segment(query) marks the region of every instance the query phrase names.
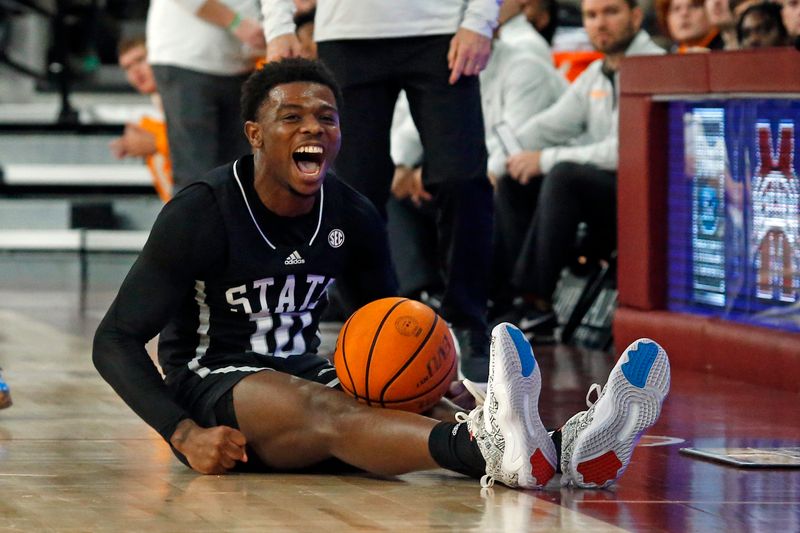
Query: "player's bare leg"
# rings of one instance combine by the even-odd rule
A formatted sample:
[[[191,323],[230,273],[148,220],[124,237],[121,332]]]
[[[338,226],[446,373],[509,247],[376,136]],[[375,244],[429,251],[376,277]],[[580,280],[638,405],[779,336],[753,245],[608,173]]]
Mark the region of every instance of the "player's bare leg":
[[[333,457],[370,472],[385,475],[393,475],[414,471],[438,468],[428,449],[428,438],[437,420],[407,412],[369,407],[357,402],[343,393],[312,382],[277,372],[266,371],[246,377],[235,386],[233,393],[235,410],[240,429],[245,436],[250,447],[265,464],[275,468],[288,469],[307,467]]]
[[[466,415],[461,415],[458,423],[439,422],[433,419],[412,413],[367,407],[341,393],[318,384],[275,372],[261,372],[243,379],[233,390],[234,406],[240,428],[252,450],[268,465],[279,468],[298,468],[312,465],[331,457],[374,473],[390,475],[442,467],[476,477],[483,476],[482,483],[489,486],[495,479],[511,487],[542,488],[553,475],[556,451],[538,416],[540,373],[531,349],[521,332],[507,323],[494,328],[491,347],[489,380],[485,403]]]

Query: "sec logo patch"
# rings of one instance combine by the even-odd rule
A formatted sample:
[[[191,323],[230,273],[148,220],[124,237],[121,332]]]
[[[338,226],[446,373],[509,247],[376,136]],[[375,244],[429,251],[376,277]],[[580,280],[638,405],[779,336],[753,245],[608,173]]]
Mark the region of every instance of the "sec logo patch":
[[[345,237],[344,233],[339,229],[332,229],[328,235],[328,242],[331,247],[336,248],[340,247],[344,243]]]

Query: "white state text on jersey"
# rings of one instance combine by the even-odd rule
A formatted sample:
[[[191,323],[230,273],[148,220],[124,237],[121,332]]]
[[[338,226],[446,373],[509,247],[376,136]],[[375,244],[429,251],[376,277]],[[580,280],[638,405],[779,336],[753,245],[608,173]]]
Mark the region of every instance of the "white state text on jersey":
[[[272,313],[294,313],[314,309],[325,293],[328,286],[334,279],[321,275],[307,274],[304,279],[302,275],[299,280],[293,275],[287,275],[280,289],[276,286],[276,277],[271,277],[255,280],[250,288],[244,284],[227,289],[224,294],[232,312],[238,312],[242,311],[251,317],[262,316]],[[299,306],[297,304],[298,296],[303,298]]]

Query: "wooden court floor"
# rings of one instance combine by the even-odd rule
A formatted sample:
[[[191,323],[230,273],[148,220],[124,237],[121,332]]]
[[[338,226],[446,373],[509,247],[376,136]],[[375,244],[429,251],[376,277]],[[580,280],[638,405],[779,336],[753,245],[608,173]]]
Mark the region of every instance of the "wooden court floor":
[[[606,490],[561,489],[556,482],[541,492],[522,492],[499,487],[481,492],[478,482],[439,470],[386,479],[363,475],[196,475],[174,459],[165,443],[124,405],[94,371],[90,359],[91,334],[112,294],[96,295],[86,314],[78,313],[75,291],[38,291],[1,287],[0,292],[0,364],[12,389],[14,406],[0,412],[0,531],[149,531],[302,531],[479,531],[496,532],[547,531],[800,531],[800,470],[746,470],[689,458],[677,452],[681,446],[800,446],[800,422],[796,395],[699,374],[673,371],[672,388],[659,422],[637,448],[627,472],[614,488]],[[586,389],[594,380],[602,383],[613,362],[612,356],[561,347],[535,349],[543,370],[542,413],[546,426],[556,426],[583,406]]]

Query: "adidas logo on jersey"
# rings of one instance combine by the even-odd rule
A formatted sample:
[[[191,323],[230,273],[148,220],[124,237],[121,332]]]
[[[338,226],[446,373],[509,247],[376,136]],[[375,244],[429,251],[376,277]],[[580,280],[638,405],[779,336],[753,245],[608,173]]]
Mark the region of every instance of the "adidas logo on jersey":
[[[285,259],[284,264],[287,265],[294,265],[301,264],[305,263],[305,261],[296,250]]]

